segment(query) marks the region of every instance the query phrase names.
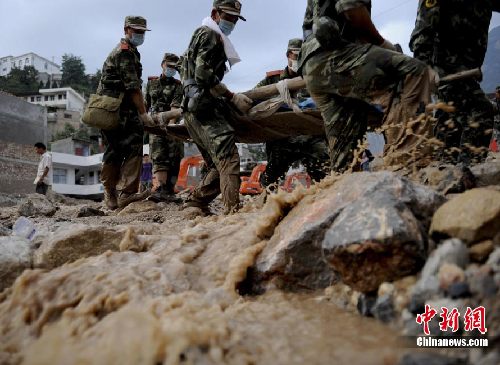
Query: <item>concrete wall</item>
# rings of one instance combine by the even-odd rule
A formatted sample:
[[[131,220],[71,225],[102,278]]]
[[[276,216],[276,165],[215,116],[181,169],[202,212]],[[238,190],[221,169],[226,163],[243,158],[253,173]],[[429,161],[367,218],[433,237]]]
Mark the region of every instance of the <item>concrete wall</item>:
[[[45,109],[39,106],[33,105],[11,95],[0,92],[0,192],[7,193],[28,193],[34,191],[33,182],[36,174],[39,158],[34,151],[33,144],[37,142],[42,142],[47,143],[46,128],[47,125]]]

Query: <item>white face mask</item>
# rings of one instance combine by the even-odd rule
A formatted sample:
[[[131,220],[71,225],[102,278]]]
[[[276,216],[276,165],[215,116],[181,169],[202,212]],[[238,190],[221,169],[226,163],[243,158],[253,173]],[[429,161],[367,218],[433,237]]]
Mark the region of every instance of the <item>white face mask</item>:
[[[293,60],[289,59],[289,63],[288,66],[292,72],[293,71],[295,74],[298,70],[299,66],[298,60]]]

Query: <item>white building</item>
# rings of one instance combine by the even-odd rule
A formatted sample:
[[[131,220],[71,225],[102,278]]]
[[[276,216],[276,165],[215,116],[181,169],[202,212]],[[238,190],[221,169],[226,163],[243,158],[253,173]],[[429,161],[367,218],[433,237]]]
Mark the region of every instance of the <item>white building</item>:
[[[27,66],[32,66],[41,74],[45,74],[49,75],[51,80],[61,80],[62,76],[61,66],[49,60],[34,53],[29,53],[18,56],[8,56],[0,58],[0,76],[4,76],[8,75],[13,68],[17,68],[22,69]]]
[[[55,193],[77,197],[91,199],[100,199],[103,195],[103,187],[100,181],[100,171],[102,162],[103,154],[99,154],[85,157],[62,153],[52,152],[53,168],[53,183],[52,188]]]
[[[82,113],[84,109],[86,101],[85,98],[73,89],[69,87],[63,87],[65,88],[45,89],[40,89],[39,94],[26,96],[25,100],[31,103],[47,107],[48,108],[61,109],[69,111],[74,111]]]

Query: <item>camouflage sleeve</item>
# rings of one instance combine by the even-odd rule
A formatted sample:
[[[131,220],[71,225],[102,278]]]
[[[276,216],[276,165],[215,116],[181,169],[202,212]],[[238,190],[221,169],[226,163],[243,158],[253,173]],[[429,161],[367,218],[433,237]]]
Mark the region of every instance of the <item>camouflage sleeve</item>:
[[[340,0],[336,3],[335,7],[338,13],[340,14],[346,11],[364,6],[368,8],[369,9],[371,9],[371,0]]]
[[[411,35],[409,47],[414,53],[414,57],[431,65],[432,63],[435,48],[435,44],[437,37],[438,29],[440,18],[440,0],[419,0],[419,7],[415,27]]]
[[[254,88],[254,89],[257,88],[269,85],[272,84],[269,81],[269,80],[267,77],[265,78],[258,83]]]
[[[136,67],[136,63],[134,54],[129,51],[122,51],[119,55],[119,60],[118,58],[119,66],[119,70],[120,78],[124,85],[126,90],[141,89],[142,82],[138,76],[138,71]]]
[[[195,64],[195,78],[197,85],[201,88],[205,88],[209,89],[220,83],[218,78],[212,65],[214,59],[220,58],[220,55],[214,54],[217,48],[217,43],[219,42],[217,32],[210,30],[203,30],[203,29],[199,32],[196,44],[198,49]]]
[[[178,84],[175,90],[174,96],[170,106],[172,108],[180,108],[182,104],[183,96],[182,84]]]

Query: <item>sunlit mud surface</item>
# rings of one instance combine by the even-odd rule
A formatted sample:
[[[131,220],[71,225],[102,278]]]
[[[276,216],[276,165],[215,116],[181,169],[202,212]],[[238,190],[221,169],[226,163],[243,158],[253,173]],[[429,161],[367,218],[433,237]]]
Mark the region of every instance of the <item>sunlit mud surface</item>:
[[[110,226],[131,227],[120,244],[120,252],[110,252],[79,260],[51,270],[28,270],[8,289],[0,295],[0,364],[327,364],[396,364],[403,346],[396,331],[376,321],[341,308],[323,291],[312,293],[287,293],[271,290],[260,296],[241,296],[237,289],[238,284],[245,279],[247,271],[263,248],[283,214],[301,199],[303,192],[297,191],[269,201],[264,208],[249,203],[242,212],[229,217],[213,216],[191,220],[184,218],[175,205],[164,206],[154,211],[134,212],[99,218],[70,219],[72,207],[64,207],[52,218],[37,219],[37,227],[48,227],[46,234],[60,226],[70,232],[75,223]],[[140,252],[126,251],[140,246]]]

